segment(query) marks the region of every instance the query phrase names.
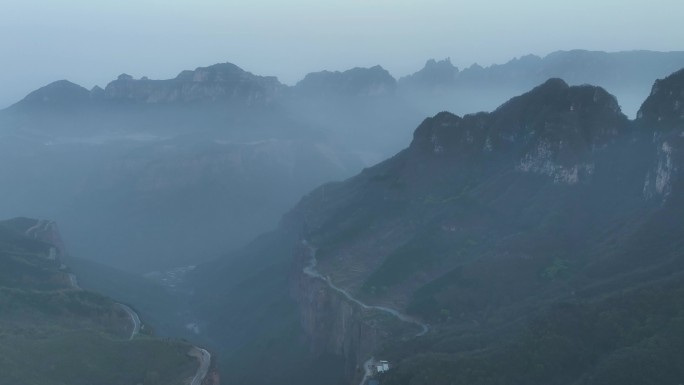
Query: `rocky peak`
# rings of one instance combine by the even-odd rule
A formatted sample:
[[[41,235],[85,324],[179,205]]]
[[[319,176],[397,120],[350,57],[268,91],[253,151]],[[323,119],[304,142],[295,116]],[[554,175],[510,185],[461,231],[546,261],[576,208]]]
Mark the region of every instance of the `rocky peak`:
[[[450,85],[454,83],[459,73],[459,69],[452,64],[450,58],[447,58],[439,61],[432,59],[428,60],[423,68],[419,71],[413,74],[400,79],[400,82],[411,85],[421,86],[425,86]]]
[[[500,106],[493,114],[502,125],[517,125],[514,130],[520,134],[527,135],[531,134],[550,135],[575,135],[587,145],[600,145],[616,136],[625,126],[627,119],[622,113],[615,97],[600,87],[586,85],[569,87],[567,83],[560,79],[555,78],[547,81],[529,92],[514,98]]]
[[[615,98],[600,87],[586,86],[568,86],[562,79],[551,79],[527,93],[512,99],[491,113],[482,113],[460,117],[444,112],[424,121],[416,131],[411,146],[412,150],[435,157],[487,157],[492,155],[509,159],[521,171],[541,173],[551,176],[559,182],[575,183],[579,180],[583,172],[590,173],[593,169],[590,158],[592,152],[613,140],[627,129],[629,123],[626,117],[622,114]]]
[[[637,119],[642,125],[659,130],[669,130],[677,128],[684,128],[684,68],[665,78],[656,81],[649,96],[642,105],[637,115]]]
[[[190,70],[182,71],[176,78],[176,80],[184,82],[223,82],[236,81],[242,79],[250,79],[257,78],[256,76],[231,63],[220,63],[206,67],[200,67],[191,72]],[[271,81],[276,79],[273,77],[257,77],[259,78]]]
[[[133,80],[133,77],[130,75],[124,73],[124,74],[119,75],[117,78],[118,81],[129,81]]]
[[[74,107],[89,101],[90,95],[88,90],[78,85],[67,80],[61,80],[49,84],[37,90],[32,92],[19,102],[15,104],[12,108],[31,108],[48,106],[62,108]]]
[[[335,71],[336,72],[327,71],[317,72],[308,74],[295,86],[297,91],[310,96],[319,95],[342,96],[381,96],[394,93],[396,88],[396,80],[380,65],[368,68],[363,68],[357,67],[343,72]]]
[[[410,146],[413,151],[441,154],[445,150],[444,145],[453,143],[455,138],[452,138],[460,133],[460,127],[463,120],[462,118],[449,112],[443,111],[432,117],[425,119],[414,132],[413,140]]]

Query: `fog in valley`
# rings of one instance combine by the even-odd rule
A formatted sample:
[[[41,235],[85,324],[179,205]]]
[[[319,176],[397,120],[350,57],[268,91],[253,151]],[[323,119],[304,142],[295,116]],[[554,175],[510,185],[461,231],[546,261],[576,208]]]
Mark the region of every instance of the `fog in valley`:
[[[460,114],[494,110],[498,105],[554,76],[565,79],[571,84],[600,84],[626,102],[622,110],[634,117],[640,102],[648,95],[652,79],[662,78],[684,64],[683,53],[566,51],[541,58],[529,55],[486,68],[472,66],[460,71],[448,59],[428,60],[424,68],[398,80],[380,66],[335,72],[325,71],[311,73],[291,88],[273,78],[253,74],[227,62],[180,72],[174,79],[135,79],[125,73],[102,89],[87,90],[67,81],[57,81],[37,90],[3,111],[2,178],[7,181],[0,210],[4,217],[24,216],[56,219],[70,247],[70,254],[140,274],[211,261],[277,225],[280,217],[311,189],[325,182],[342,180],[397,153],[410,142],[415,127],[426,117],[445,110]],[[580,63],[589,68],[579,72]]]
[[[682,382],[682,247],[684,100],[684,49],[681,45],[681,2],[663,1],[657,12],[642,4],[574,2],[571,7],[530,1],[494,4],[399,1],[261,4],[180,1],[103,4],[69,1],[59,5],[33,1],[9,3],[0,30],[5,69],[0,77],[0,216],[0,282],[0,365],[12,383],[63,384],[426,384],[613,384]],[[59,356],[65,348],[79,353]]]

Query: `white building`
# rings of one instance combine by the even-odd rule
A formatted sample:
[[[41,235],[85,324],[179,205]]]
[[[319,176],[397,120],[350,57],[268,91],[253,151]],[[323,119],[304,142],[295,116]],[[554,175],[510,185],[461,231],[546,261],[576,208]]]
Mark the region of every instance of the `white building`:
[[[388,361],[378,361],[375,365],[375,370],[377,374],[378,374],[386,372],[390,369]]]

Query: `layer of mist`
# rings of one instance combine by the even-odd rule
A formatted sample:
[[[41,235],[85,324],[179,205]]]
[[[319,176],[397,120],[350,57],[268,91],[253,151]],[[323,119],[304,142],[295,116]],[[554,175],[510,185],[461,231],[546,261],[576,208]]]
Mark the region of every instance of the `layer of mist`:
[[[398,81],[380,66],[309,74],[295,86],[287,87],[274,78],[255,75],[229,63],[183,71],[176,78],[165,80],[136,79],[124,74],[105,87],[88,90],[67,81],[58,81],[36,91],[0,114],[0,175],[4,188],[0,211],[3,218],[21,215],[58,220],[72,254],[131,271],[142,272],[167,269],[211,260],[276,226],[281,215],[311,189],[327,181],[342,180],[396,153],[408,144],[414,129],[422,119],[443,110],[459,114],[493,109],[507,99],[551,77],[562,77],[570,84],[596,83],[616,95],[627,115],[634,116],[639,102],[647,96],[652,81],[684,65],[684,53],[565,51],[543,57],[528,56],[485,68],[474,65],[460,71],[447,60],[429,60],[423,69]]]

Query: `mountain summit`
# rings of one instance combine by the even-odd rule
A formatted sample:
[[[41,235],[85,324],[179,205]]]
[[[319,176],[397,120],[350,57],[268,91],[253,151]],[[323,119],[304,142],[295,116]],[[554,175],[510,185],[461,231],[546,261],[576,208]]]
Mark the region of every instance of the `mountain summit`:
[[[95,87],[90,91],[66,80],[55,82],[33,92],[10,108],[14,110],[20,110],[28,112],[38,112],[48,110],[65,112],[66,108],[70,109],[79,108],[85,113],[93,113],[93,107],[101,108],[113,105],[159,105],[218,102],[249,106],[258,106],[269,105],[287,88],[274,77],[258,76],[246,71],[231,63],[222,63],[206,67],[183,71],[175,78],[163,80],[152,80],[146,77],[135,79],[130,75],[122,74],[104,88]]]
[[[684,128],[684,69],[683,69],[665,78],[656,81],[649,96],[642,105],[638,113],[638,119],[645,124],[663,129],[672,128]]]

